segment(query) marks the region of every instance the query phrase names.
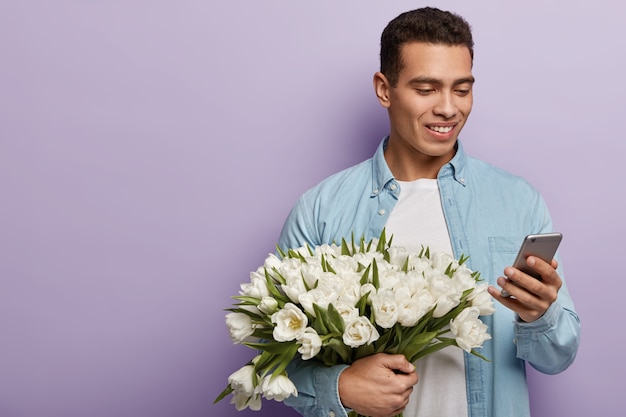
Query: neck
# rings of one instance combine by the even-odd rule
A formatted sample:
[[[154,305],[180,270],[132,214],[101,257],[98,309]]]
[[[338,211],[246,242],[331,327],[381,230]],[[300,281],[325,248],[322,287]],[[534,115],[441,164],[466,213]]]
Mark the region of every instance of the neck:
[[[418,151],[413,148],[406,148],[400,147],[389,141],[387,148],[385,150],[385,159],[392,173],[397,180],[404,181],[413,181],[419,179],[436,179],[441,168],[453,158],[456,153],[456,146],[449,151],[441,155],[428,155]]]

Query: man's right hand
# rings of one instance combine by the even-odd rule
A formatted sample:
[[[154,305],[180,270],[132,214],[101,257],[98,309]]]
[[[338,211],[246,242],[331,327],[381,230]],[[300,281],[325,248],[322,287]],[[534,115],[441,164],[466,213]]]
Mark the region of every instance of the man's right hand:
[[[362,358],[356,361],[339,375],[339,395],[343,405],[356,411],[360,414],[375,417],[394,417],[403,411],[409,400],[409,396],[418,380],[418,376],[413,365],[402,354],[393,355],[381,353]]]

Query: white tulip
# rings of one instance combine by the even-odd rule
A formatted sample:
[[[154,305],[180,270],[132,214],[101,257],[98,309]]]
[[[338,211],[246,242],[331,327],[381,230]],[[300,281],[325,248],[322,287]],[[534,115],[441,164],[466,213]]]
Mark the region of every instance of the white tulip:
[[[228,382],[233,389],[234,390],[240,393],[246,394],[247,396],[251,396],[255,392],[254,379],[255,373],[253,365],[247,365],[232,373],[228,378]]]
[[[359,316],[346,325],[343,336],[343,342],[348,346],[355,348],[366,344],[370,344],[377,340],[380,336],[377,330],[367,318],[363,316]]]
[[[302,345],[298,348],[298,352],[302,355],[302,360],[308,360],[313,358],[320,352],[322,344],[322,340],[314,329],[310,327],[307,327],[301,336],[296,340]]]
[[[458,263],[454,257],[450,254],[445,252],[436,252],[432,255],[431,253],[432,267],[444,274],[451,264],[453,269],[458,267]]]
[[[260,387],[260,389],[264,397],[269,400],[282,401],[290,396],[297,396],[298,394],[296,387],[288,377],[284,375],[279,375],[275,376],[269,375],[264,377]]]
[[[254,329],[253,325],[252,320],[247,314],[236,312],[232,312],[225,315],[225,317],[227,326],[229,330],[230,336],[232,340],[235,344],[240,344],[244,342],[250,336],[254,333]]]
[[[455,318],[450,323],[450,329],[459,347],[468,352],[472,349],[481,347],[484,341],[491,339],[491,337],[487,332],[487,325],[478,319],[480,312],[477,307],[470,307],[465,309]]]
[[[249,407],[252,411],[260,411],[262,403],[260,394],[254,394],[251,396],[246,395],[245,393],[241,392],[233,391],[233,397],[231,400],[231,404],[234,404],[237,411],[241,411]]]
[[[301,336],[308,324],[308,319],[305,313],[300,310],[297,306],[291,303],[286,303],[284,308],[275,313],[271,317],[271,321],[276,324],[273,330],[273,336],[275,341],[284,342],[294,340]]]
[[[431,274],[428,274],[427,279],[429,285],[429,289],[435,300],[437,306],[433,313],[433,317],[438,318],[443,316],[459,304],[461,298],[462,292],[460,291],[449,277],[438,271],[433,270]]]
[[[383,328],[389,329],[395,325],[398,319],[398,308],[393,290],[387,289],[381,289],[377,294],[372,297],[372,308],[376,323]]]
[[[262,312],[268,315],[271,315],[277,311],[278,307],[278,303],[276,299],[272,297],[268,296],[262,298],[257,308]]]
[[[495,307],[493,301],[493,297],[487,292],[488,284],[486,283],[481,283],[470,294],[468,298],[471,302],[472,306],[479,308],[480,315],[492,315],[495,311]]]

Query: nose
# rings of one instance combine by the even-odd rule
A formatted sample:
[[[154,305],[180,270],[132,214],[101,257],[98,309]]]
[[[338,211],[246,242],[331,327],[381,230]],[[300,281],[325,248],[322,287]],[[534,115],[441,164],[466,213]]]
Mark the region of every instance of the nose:
[[[457,112],[457,107],[454,98],[453,94],[446,92],[441,92],[439,96],[436,104],[433,109],[434,113],[447,119],[449,119],[455,116]]]

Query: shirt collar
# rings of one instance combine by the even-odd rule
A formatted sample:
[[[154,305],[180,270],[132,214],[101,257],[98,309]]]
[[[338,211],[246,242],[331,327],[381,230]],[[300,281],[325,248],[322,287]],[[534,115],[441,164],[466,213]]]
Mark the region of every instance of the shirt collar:
[[[456,148],[457,146],[457,151],[451,161],[444,165],[440,170],[438,175],[438,179],[442,178],[446,176],[452,176],[454,180],[461,184],[461,185],[466,186],[466,180],[464,175],[467,159],[467,155],[464,151],[464,149],[460,141],[457,139]]]
[[[390,170],[387,164],[384,156],[384,152],[387,146],[389,137],[387,136],[382,141],[378,147],[373,157],[372,184],[371,196],[373,197],[378,195],[384,188],[386,184],[394,179],[393,175]]]
[[[390,181],[395,180],[385,160],[384,153],[388,143],[389,137],[387,136],[382,140],[373,157],[372,184],[371,196],[373,197],[378,195]],[[448,176],[452,176],[456,181],[465,186],[466,182],[463,174],[467,159],[467,155],[465,153],[461,142],[457,139],[457,151],[453,159],[442,167],[438,175],[438,179]]]

